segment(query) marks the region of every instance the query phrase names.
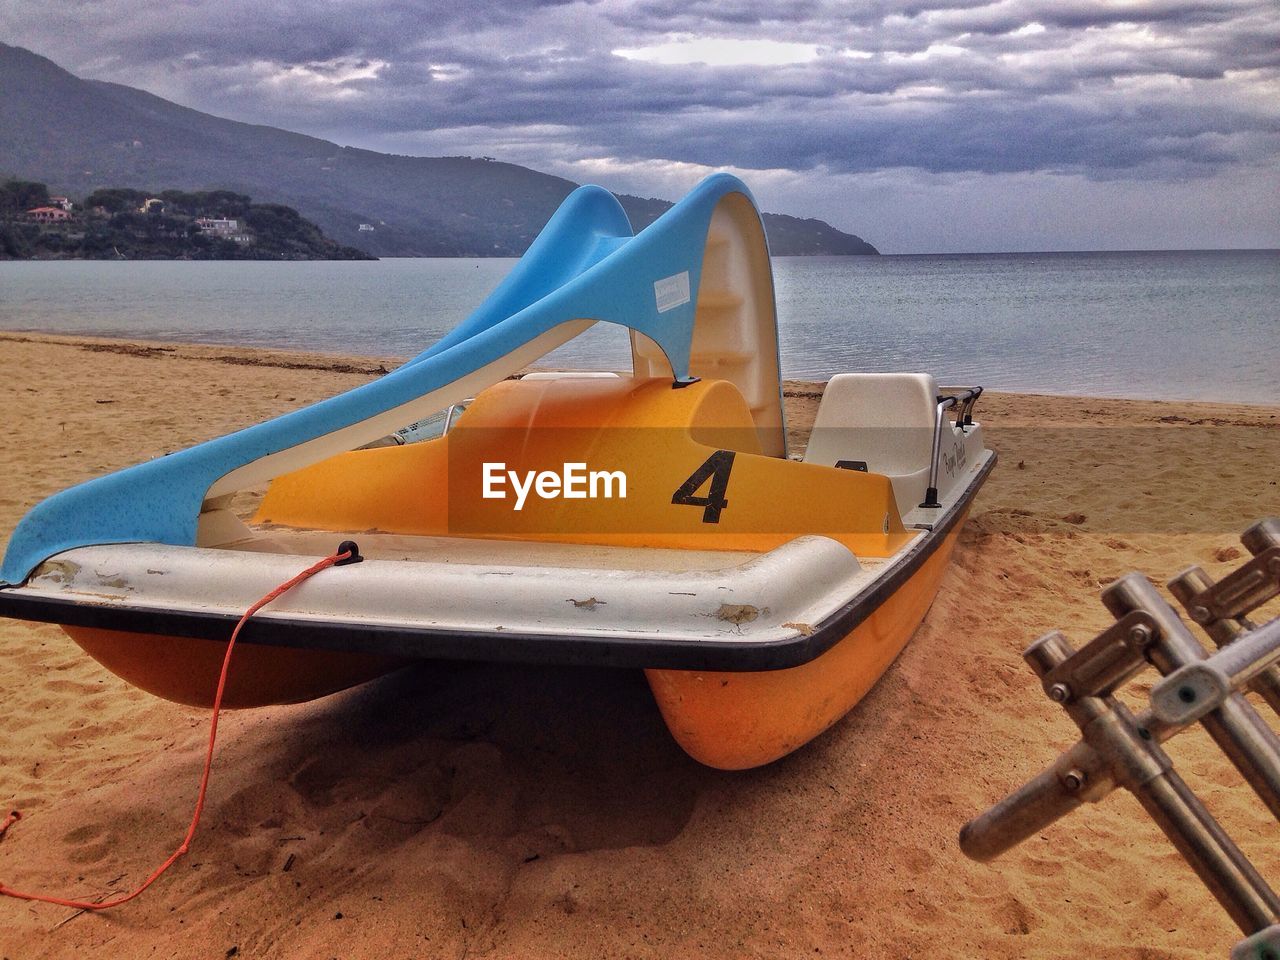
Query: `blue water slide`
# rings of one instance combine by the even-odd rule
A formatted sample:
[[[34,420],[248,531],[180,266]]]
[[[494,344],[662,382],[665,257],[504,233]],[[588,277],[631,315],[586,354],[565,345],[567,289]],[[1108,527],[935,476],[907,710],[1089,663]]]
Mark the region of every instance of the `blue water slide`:
[[[744,183],[728,174],[716,174],[702,181],[690,194],[637,236],[615,197],[599,187],[581,186],[566,199],[509,275],[470,316],[428,349],[384,377],[327,400],[231,434],[77,485],[40,503],[25,516],[12,535],[0,571],[0,585],[19,585],[46,559],[66,550],[89,545],[137,542],[195,545],[201,506],[214,483],[234,470],[396,409],[501,360],[564,323],[579,320],[611,321],[647,335],[664,351],[676,378],[688,378],[693,326],[705,242],[714,209],[723,196],[737,192],[755,203]]]

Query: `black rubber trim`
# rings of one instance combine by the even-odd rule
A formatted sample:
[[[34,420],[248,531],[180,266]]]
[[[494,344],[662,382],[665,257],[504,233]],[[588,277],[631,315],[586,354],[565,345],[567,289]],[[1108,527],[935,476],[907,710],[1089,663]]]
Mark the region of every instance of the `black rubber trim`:
[[[812,633],[774,642],[720,641],[530,634],[501,630],[468,632],[262,617],[247,622],[238,642],[244,643],[356,652],[405,658],[744,672],[781,669],[803,665],[826,652],[873,612],[921,567],[957,524],[997,461],[994,450],[964,496],[913,547],[893,569],[813,628]],[[28,596],[0,588],[0,617],[131,632],[179,636],[226,641],[238,618],[234,615],[203,612],[159,612],[149,608]]]

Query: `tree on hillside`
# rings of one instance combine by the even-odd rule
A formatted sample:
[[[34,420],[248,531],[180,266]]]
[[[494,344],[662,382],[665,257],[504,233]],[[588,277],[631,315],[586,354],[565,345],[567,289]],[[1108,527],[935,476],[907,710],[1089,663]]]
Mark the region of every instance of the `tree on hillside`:
[[[110,213],[117,213],[129,211],[136,211],[149,196],[146,192],[129,188],[106,188],[96,190],[85,199],[84,206],[90,209],[101,207]]]
[[[236,218],[244,216],[248,211],[251,205],[251,198],[246,195],[226,190],[215,190],[195,194],[199,199],[200,206],[208,215],[229,218]]]
[[[14,223],[0,223],[0,258],[13,259],[21,259],[30,256],[32,251],[32,246],[30,238],[26,236],[22,224]]]
[[[278,204],[254,204],[249,196],[228,190],[198,191],[166,190],[159,192],[125,188],[98,188],[81,204],[85,209],[75,223],[33,223],[21,214],[33,207],[50,202],[45,184],[11,178],[0,184],[0,260],[36,257],[239,259],[367,259],[367,253],[337,244],[293,208]],[[236,219],[242,223],[233,240],[229,232],[199,221],[203,217]],[[143,212],[139,208],[151,197],[164,201]]]
[[[163,191],[155,196],[165,201],[169,212],[182,214],[188,216],[205,216],[217,218],[242,218],[251,206],[251,200],[249,196],[225,190],[205,191],[184,191],[172,189]]]
[[[44,183],[14,179],[9,179],[0,185],[0,216],[10,217],[21,214],[30,209],[49,204],[49,191]]]

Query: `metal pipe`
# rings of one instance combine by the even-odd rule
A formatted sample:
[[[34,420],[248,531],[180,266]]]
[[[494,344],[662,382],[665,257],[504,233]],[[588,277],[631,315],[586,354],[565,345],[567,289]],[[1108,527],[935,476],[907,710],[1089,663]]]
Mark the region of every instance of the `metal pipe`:
[[[1058,757],[1050,767],[964,826],[960,835],[961,850],[972,859],[985,862],[995,858],[1041,831],[1087,802],[1098,802],[1114,790],[1117,784],[1105,759],[1087,743],[1079,742]],[[1023,656],[1041,679],[1075,653],[1063,634],[1055,631],[1042,637],[1026,649]],[[1188,728],[1188,723],[1170,722],[1148,709],[1133,719],[1139,737],[1160,744]]]
[[[1166,583],[1170,592],[1179,602],[1190,617],[1196,621],[1193,611],[1198,596],[1215,585],[1215,581],[1202,567],[1193,566],[1184,570]],[[1238,638],[1248,628],[1241,621],[1233,618],[1211,619],[1204,622],[1197,621],[1218,647],[1222,647]]]
[[[967,857],[982,862],[989,861],[1021,843],[1087,802],[1098,802],[1116,788],[1116,782],[1107,760],[1089,744],[1081,741],[1060,755],[1050,767],[965,825],[960,832],[960,846]],[[1054,631],[1039,638],[1024,651],[1023,658],[1041,680],[1076,652],[1061,631]],[[1148,711],[1134,720],[1140,737],[1160,743],[1185,728],[1165,724]]]
[[[1196,600],[1198,596],[1215,585],[1215,581],[1201,567],[1193,566],[1179,574],[1168,583],[1169,590],[1190,614],[1197,605]],[[1224,647],[1245,635],[1254,626],[1247,618],[1239,619],[1213,619],[1200,624],[1219,648]],[[1248,683],[1249,688],[1263,698],[1276,713],[1280,715],[1280,665],[1273,665],[1261,672]],[[1242,538],[1242,542],[1253,535],[1256,551],[1247,541],[1245,545],[1257,554],[1273,545],[1265,542],[1258,543],[1257,538],[1262,535],[1255,531],[1266,530],[1265,524],[1274,524],[1280,528],[1280,521],[1271,520],[1255,524]]]
[[[960,846],[967,857],[982,862],[990,861],[1035,835],[1084,804],[1099,802],[1116,788],[1117,784],[1105,759],[1090,745],[1081,741],[1059,755],[1050,767],[981,814],[965,824],[960,833]],[[1167,723],[1148,710],[1138,715],[1133,721],[1140,737],[1162,744],[1187,728],[1186,724],[1178,725]]]
[[[1241,542],[1252,555],[1256,555],[1271,547],[1280,545],[1280,518],[1266,518],[1257,522],[1247,529],[1241,536]]]
[[[945,410],[957,404],[957,398],[953,396],[939,397],[936,410],[929,477],[929,481],[924,501],[918,505],[922,508],[939,508],[941,504],[938,498],[938,471],[941,454],[941,442],[943,425],[946,421]]]
[[[1280,740],[1238,691],[1247,683],[1266,696],[1268,676],[1280,673],[1280,618],[1256,628],[1244,614],[1271,595],[1252,586],[1277,573],[1280,521],[1272,519],[1252,526],[1241,539],[1256,559],[1220,587],[1199,567],[1185,571],[1170,584],[1171,590],[1221,648],[1211,657],[1147,579],[1133,573],[1104,590],[1103,600],[1118,622],[1077,653],[1060,631],[1046,634],[1023,653],[1050,698],[1060,703],[1082,732],[1082,739],[1050,767],[962,828],[960,847],[972,860],[990,860],[1087,802],[1098,801],[1118,785],[1130,790],[1247,937],[1232,950],[1232,960],[1280,960],[1280,899],[1181,778],[1159,743],[1199,720],[1275,816],[1280,817]],[[1152,709],[1136,717],[1111,694],[1146,659],[1165,676],[1151,691]],[[1138,645],[1127,634],[1136,613],[1145,615]]]
[[[1121,784],[1132,792],[1172,843],[1245,933],[1254,933],[1280,918],[1280,900],[1244,855],[1172,767],[1172,762],[1159,746],[1142,736],[1141,729],[1128,709],[1112,697],[1090,698],[1099,714],[1082,729],[1086,740],[1110,762],[1112,773]]]
[[[965,391],[957,418],[957,425],[962,428],[973,425],[972,411],[983,391],[983,387],[977,386]]]
[[[960,834],[960,848],[969,858],[986,863],[1049,826],[1052,822],[1114,788],[1116,776],[1111,767],[1124,771],[1126,785],[1245,934],[1253,933],[1280,919],[1280,900],[1227,834],[1185,784],[1160,749],[1144,741],[1140,725],[1118,702],[1110,699],[1112,710],[1088,726],[1094,743],[1080,743],[1062,755],[1052,767],[964,826]]]
[[[963,852],[972,859],[985,862],[1008,850],[1078,807],[1085,800],[1079,790],[1090,776],[1106,770],[1106,762],[1084,743],[1079,743],[1058,758],[1052,766],[963,827],[958,840]],[[1075,652],[1061,631],[1054,631],[1039,638],[1024,651],[1023,658],[1041,679]]]
[[[1170,769],[1133,791],[1145,809],[1245,934],[1261,931],[1280,919],[1280,901],[1244,855],[1175,771]]]
[[[1280,740],[1239,693],[1229,693],[1218,708],[1205,715],[1201,721],[1210,735],[1275,816],[1280,820]],[[1159,634],[1148,648],[1148,656],[1161,673],[1167,675],[1184,666],[1204,660],[1207,654],[1176,613],[1144,576],[1135,573],[1126,576],[1108,586],[1101,595],[1105,606],[1118,618],[1134,610],[1141,610],[1149,615],[1159,627]]]
[[[1280,900],[1217,822],[1176,773],[1148,727],[1112,696],[1074,696],[1064,689],[1057,697],[1051,684],[1049,695],[1060,702],[1081,729],[1084,740],[1060,756],[1053,766],[961,829],[960,846],[966,855],[981,861],[990,860],[1088,801],[1102,798],[1118,783],[1133,792],[1150,815],[1245,933],[1260,931],[1280,916]],[[1024,658],[1042,681],[1076,653],[1062,632],[1054,631],[1040,638],[1024,651]],[[1158,731],[1170,736],[1180,728],[1162,727]]]
[[[1243,532],[1240,539],[1243,546],[1255,557],[1267,550],[1280,545],[1280,518],[1264,518],[1251,526]],[[1250,688],[1264,699],[1276,713],[1280,715],[1280,665],[1275,665],[1260,674],[1249,683]],[[1201,590],[1213,585],[1213,580],[1199,570],[1205,583]]]
[[[939,395],[937,399],[928,485],[924,501],[918,505],[922,508],[940,508],[941,504],[938,497],[938,472],[941,456],[941,447],[943,427],[946,422],[945,411],[949,408],[958,406],[957,423],[963,432],[964,425],[972,423],[971,411],[976,401],[983,391],[981,385],[957,392],[953,395]]]
[[[1062,631],[1054,630],[1040,637],[1026,648],[1022,655],[1024,660],[1031,668],[1038,678],[1043,680],[1052,670],[1068,660],[1076,652]]]
[[[1240,639],[1217,652],[1206,661],[1231,678],[1232,685],[1236,687],[1244,685],[1262,672],[1280,662],[1280,619],[1276,619],[1244,634]]]
[[[1096,802],[1113,790],[1115,783],[1106,760],[1089,744],[1080,742],[1061,755],[1050,767],[963,827],[960,834],[960,846],[967,857],[984,862],[995,858],[1087,802]],[[1053,631],[1036,640],[1023,652],[1023,658],[1041,680],[1073,655],[1074,649],[1061,631]]]
[[[958,839],[963,853],[975,861],[988,862],[1037,834],[1088,801],[1095,800],[1094,793],[1100,788],[1103,796],[1115,787],[1105,761],[1091,746],[1081,742],[1059,756],[1051,766],[984,812],[964,825]]]
[[[1245,634],[1205,660],[1189,664],[1174,671],[1153,687],[1150,697],[1154,713],[1167,722],[1178,724],[1190,723],[1217,707],[1232,693],[1261,679],[1280,664],[1280,618]]]
[[[1169,757],[1150,736],[1143,736],[1143,727],[1125,706],[1110,696],[1087,696],[1068,700],[1063,706],[1081,728],[1085,743],[1096,751],[1116,782],[1131,791],[1246,935],[1261,929],[1280,918],[1280,899],[1176,772]],[[1056,632],[1045,636],[1025,652],[1025,658],[1041,678],[1074,653],[1063,634]],[[1159,624],[1159,618],[1145,605],[1142,609]],[[1144,577],[1140,583],[1150,588]],[[1177,619],[1166,603],[1166,610]]]
[[[442,431],[442,435],[450,432],[458,405],[453,403],[446,411]]]

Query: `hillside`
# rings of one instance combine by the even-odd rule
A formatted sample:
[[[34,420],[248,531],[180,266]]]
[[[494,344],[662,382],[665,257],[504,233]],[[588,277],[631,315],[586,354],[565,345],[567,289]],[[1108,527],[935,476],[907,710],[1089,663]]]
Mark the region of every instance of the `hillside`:
[[[366,252],[331,241],[319,228],[286,205],[253,203],[249,196],[228,192],[139,191],[127,188],[98,189],[85,198],[52,198],[44,183],[12,180],[0,183],[0,259],[128,259],[333,260],[371,259]]]
[[[576,183],[512,164],[465,157],[407,157],[357,149],[271,127],[242,123],[202,113],[127,86],[78,78],[49,60],[22,48],[0,44],[0,176],[47,182],[53,191],[80,196],[102,187],[169,188],[189,191],[223,189],[293,207],[337,242],[383,256],[519,256]],[[876,248],[823,222],[766,214],[766,226],[774,254],[875,254]],[[665,201],[623,196],[621,201],[638,229],[671,205]]]

